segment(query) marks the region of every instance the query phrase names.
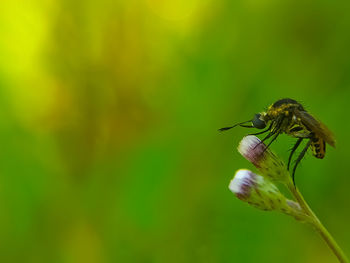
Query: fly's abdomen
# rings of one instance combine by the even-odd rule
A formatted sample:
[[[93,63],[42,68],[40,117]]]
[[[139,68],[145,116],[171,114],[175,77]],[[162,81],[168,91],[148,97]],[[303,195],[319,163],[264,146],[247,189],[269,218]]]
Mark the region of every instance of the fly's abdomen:
[[[322,159],[324,158],[326,149],[326,144],[324,140],[320,138],[316,137],[315,136],[312,140],[311,147],[313,155],[317,158]]]

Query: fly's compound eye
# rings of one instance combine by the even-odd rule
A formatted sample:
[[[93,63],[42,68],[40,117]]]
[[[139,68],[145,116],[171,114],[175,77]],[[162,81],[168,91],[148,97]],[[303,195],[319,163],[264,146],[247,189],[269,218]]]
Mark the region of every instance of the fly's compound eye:
[[[266,127],[266,125],[265,121],[261,120],[261,114],[259,113],[260,114],[255,114],[254,119],[253,117],[252,123],[255,128],[262,129]]]

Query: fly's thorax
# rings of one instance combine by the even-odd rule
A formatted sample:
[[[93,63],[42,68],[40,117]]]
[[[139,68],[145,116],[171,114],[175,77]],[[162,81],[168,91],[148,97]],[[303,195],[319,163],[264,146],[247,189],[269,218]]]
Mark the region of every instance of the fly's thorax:
[[[272,130],[276,132],[282,133],[286,133],[288,128],[290,124],[290,120],[289,119],[291,118],[285,118],[280,122],[282,123],[277,123],[279,122],[275,121],[272,127]]]
[[[300,108],[302,108],[300,104],[296,103],[290,103],[276,104],[276,103],[268,107],[267,114],[268,115],[273,119],[278,117],[279,116],[283,115],[287,117],[293,116],[295,110],[300,110]]]
[[[269,112],[260,112],[259,115],[260,115],[260,119],[263,120],[267,125],[269,122],[269,121],[273,120],[269,114],[267,113]]]

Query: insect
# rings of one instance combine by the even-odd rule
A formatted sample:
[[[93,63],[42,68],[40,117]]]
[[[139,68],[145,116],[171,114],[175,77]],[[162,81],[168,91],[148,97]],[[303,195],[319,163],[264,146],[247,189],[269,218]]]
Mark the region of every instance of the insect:
[[[266,129],[260,132],[248,135],[256,135],[268,133],[262,140],[261,143],[272,137],[266,148],[270,146],[272,142],[276,140],[279,135],[284,133],[298,139],[291,150],[288,160],[287,168],[289,169],[293,155],[303,140],[307,140],[306,144],[296,160],[292,172],[293,183],[295,181],[294,177],[297,166],[300,162],[309,148],[311,147],[312,153],[316,158],[323,159],[326,151],[326,143],[335,148],[335,138],[331,131],[321,122],[315,119],[311,114],[307,112],[301,104],[294,100],[289,98],[285,98],[277,101],[275,103],[268,107],[267,111],[255,114],[252,120],[239,123],[232,126],[219,129],[221,132],[232,128],[238,126],[249,128]]]

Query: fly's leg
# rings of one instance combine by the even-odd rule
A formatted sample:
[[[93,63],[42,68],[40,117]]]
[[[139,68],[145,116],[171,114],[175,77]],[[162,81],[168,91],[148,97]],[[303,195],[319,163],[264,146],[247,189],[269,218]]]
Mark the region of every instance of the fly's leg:
[[[267,132],[271,130],[272,124],[272,122],[267,129],[263,131],[257,133],[249,134],[247,135],[259,135]]]
[[[271,140],[266,146],[263,152],[265,152],[272,143],[272,142],[276,140],[280,133],[279,132],[275,134],[275,135]]]
[[[273,132],[271,132],[261,140],[254,148],[254,149],[264,142],[264,141],[268,139],[276,133]]]
[[[284,117],[280,117],[276,122],[276,124],[275,126],[269,134],[263,139],[262,139],[260,143],[255,146],[255,148],[269,138],[274,135],[275,135],[272,139],[271,141],[265,149],[264,151],[268,148],[273,141],[277,139],[278,135],[281,133],[281,129],[280,129],[283,122]],[[271,130],[271,128],[273,125],[273,123],[271,123],[270,127],[269,125],[269,130]]]
[[[295,172],[298,165],[304,156],[306,152],[310,146],[312,142],[311,139],[310,139],[302,151],[299,155],[294,166],[292,174],[292,177],[294,185],[295,185]]]
[[[289,170],[291,159],[292,161],[292,157],[295,152],[299,146],[303,139],[304,138],[299,138],[293,147],[289,156],[287,168]]]
[[[258,135],[263,134],[269,131],[269,129],[267,129],[265,130],[260,132],[249,134],[247,135]]]

